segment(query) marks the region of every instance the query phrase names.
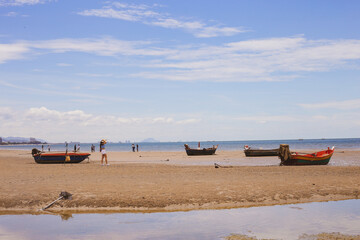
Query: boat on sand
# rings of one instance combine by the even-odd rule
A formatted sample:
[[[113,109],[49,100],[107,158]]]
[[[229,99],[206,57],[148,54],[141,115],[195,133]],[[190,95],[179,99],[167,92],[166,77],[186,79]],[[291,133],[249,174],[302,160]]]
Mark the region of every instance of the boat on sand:
[[[213,145],[213,147],[209,148],[200,148],[200,142],[197,149],[191,148],[187,145],[189,144],[184,144],[186,152],[188,156],[199,155],[214,155],[216,150],[217,150],[218,146],[219,145]]]
[[[33,150],[32,148],[32,156],[33,156],[36,163],[43,164],[49,164],[70,163],[79,163],[83,161],[88,158],[91,154],[90,153],[76,152],[44,152],[37,150],[39,149],[34,148]]]
[[[245,145],[244,148],[244,152],[246,157],[253,157],[270,156],[278,156],[279,149],[254,149],[250,147],[247,145]]]
[[[279,153],[279,157],[281,161],[280,165],[327,165],[329,162],[334,152],[335,147],[329,148],[328,146],[328,149],[312,153],[306,153],[290,152],[287,144],[285,147],[283,143],[280,147]]]

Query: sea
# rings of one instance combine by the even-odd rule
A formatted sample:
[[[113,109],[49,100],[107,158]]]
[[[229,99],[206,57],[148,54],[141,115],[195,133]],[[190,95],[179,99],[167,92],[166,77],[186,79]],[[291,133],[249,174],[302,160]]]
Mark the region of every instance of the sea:
[[[245,145],[247,145],[253,148],[267,149],[278,148],[280,144],[288,144],[291,149],[301,150],[314,149],[324,149],[335,146],[336,149],[360,149],[360,138],[336,138],[330,139],[300,139],[278,140],[251,140],[229,141],[204,141],[200,143],[201,148],[211,147],[214,145],[218,145],[218,151],[224,150],[231,151],[236,151],[243,150]],[[184,144],[188,144],[191,148],[197,148],[199,142],[195,141],[188,142],[145,142],[123,143],[118,143],[110,142],[106,144],[107,151],[112,151],[121,152],[132,151],[132,144],[139,145],[139,151],[148,151],[171,152],[184,151]],[[34,148],[41,150],[47,151],[49,145],[52,152],[53,151],[66,151],[66,143],[50,143],[48,144],[36,144],[14,145],[1,145],[0,149],[15,150],[30,150]],[[97,152],[99,148],[99,142],[95,143],[74,143],[70,142],[68,145],[68,150],[73,150],[75,145],[80,144],[80,151],[90,151],[92,145],[94,145]]]

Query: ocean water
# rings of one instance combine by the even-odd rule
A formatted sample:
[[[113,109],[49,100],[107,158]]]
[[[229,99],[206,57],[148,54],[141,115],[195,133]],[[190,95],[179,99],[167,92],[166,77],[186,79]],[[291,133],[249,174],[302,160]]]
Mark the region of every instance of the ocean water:
[[[287,140],[253,140],[231,141],[207,141],[201,142],[201,147],[207,148],[219,144],[218,151],[225,150],[235,151],[238,150],[243,150],[244,145],[247,145],[253,148],[261,148],[265,149],[278,148],[280,144],[289,144],[290,149],[302,150],[311,149],[325,149],[334,146],[338,149],[360,149],[360,138],[345,138],[339,139],[309,139]],[[140,142],[135,144],[139,144],[139,151],[154,151],[171,152],[184,151],[184,144],[187,144],[191,147],[196,148],[199,142],[156,142],[154,143]],[[131,144],[133,143],[111,143],[111,142],[106,145],[107,151],[132,151]],[[30,150],[34,148],[42,149],[42,144],[38,145],[1,145],[0,149],[7,149]],[[99,143],[80,143],[80,151],[90,151],[91,144],[94,144],[97,152],[99,149]],[[49,144],[51,148],[51,151],[66,151],[65,143],[57,143],[55,144]],[[71,151],[74,147],[74,143],[69,143],[68,148]],[[47,151],[48,144],[45,144],[43,149]]]

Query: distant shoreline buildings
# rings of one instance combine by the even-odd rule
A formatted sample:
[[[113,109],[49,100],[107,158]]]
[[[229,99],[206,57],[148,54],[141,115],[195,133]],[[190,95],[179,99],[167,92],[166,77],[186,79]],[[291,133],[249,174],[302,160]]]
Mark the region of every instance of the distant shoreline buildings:
[[[28,138],[18,137],[10,137],[6,138],[0,137],[0,145],[8,145],[25,144],[47,144],[47,142],[46,141],[42,141],[38,140],[37,139],[32,137]]]

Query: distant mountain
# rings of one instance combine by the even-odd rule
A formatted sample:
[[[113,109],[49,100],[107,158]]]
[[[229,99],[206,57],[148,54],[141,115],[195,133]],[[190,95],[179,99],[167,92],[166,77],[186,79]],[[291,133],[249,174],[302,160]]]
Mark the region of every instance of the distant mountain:
[[[146,139],[145,139],[141,142],[161,142],[153,138],[148,138]]]
[[[30,138],[20,137],[4,137],[1,139],[5,142],[15,142],[20,143],[18,142],[26,143],[30,142]],[[46,142],[46,141],[41,139],[37,139],[33,138],[37,141],[42,142]]]

